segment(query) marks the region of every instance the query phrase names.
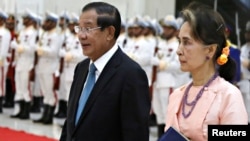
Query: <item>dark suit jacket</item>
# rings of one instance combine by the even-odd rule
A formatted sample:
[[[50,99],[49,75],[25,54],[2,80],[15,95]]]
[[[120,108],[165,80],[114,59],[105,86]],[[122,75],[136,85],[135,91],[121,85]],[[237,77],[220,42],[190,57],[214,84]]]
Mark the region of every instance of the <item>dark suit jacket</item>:
[[[126,55],[119,48],[105,66],[96,83],[88,99],[85,107],[79,120],[77,125],[75,125],[75,117],[79,98],[88,72],[88,68],[90,60],[88,59],[81,62],[76,66],[73,83],[72,84],[69,97],[67,118],[63,127],[60,141],[149,141],[149,127],[148,122],[150,107],[149,91],[148,82],[146,74],[139,65],[132,60]]]

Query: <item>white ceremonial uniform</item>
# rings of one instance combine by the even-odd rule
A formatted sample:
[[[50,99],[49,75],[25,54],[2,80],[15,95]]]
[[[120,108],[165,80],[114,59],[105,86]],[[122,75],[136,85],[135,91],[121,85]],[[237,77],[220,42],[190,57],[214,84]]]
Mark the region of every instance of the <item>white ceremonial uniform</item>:
[[[60,44],[61,48],[67,39],[69,35],[70,37],[70,32],[68,28],[65,29],[60,31],[59,30]]]
[[[241,66],[242,78],[238,84],[242,93],[246,107],[249,117],[248,116],[248,121],[250,124],[250,70],[242,65],[244,63],[241,63]],[[241,62],[246,61],[250,61],[250,42],[249,42],[245,44],[241,47],[241,51],[240,58]]]
[[[11,39],[11,35],[8,29],[7,30],[4,26],[0,26],[0,74],[1,72],[0,77],[0,82],[1,80],[0,86],[1,84],[0,89],[0,97],[5,95],[5,81],[7,73],[7,71],[9,63],[7,61],[8,52],[10,44]]]
[[[35,76],[33,84],[32,93],[33,97],[41,97],[43,96],[41,91],[40,88],[39,82],[38,79],[38,74],[36,71],[34,75],[35,75]],[[45,31],[41,28],[37,29],[39,30],[38,33],[39,34],[38,39],[36,46],[40,46],[41,43],[42,45],[42,39],[44,35]],[[37,66],[35,63],[35,70],[37,70]]]
[[[125,33],[121,33],[117,39],[116,42],[121,49],[123,50],[126,42],[126,33],[124,32]]]
[[[159,48],[157,54],[152,60],[153,64],[158,66],[158,71],[156,76],[156,80],[154,84],[153,97],[152,103],[153,109],[156,115],[157,123],[158,124],[163,124],[165,123],[166,113],[168,102],[169,93],[170,95],[174,89],[182,85],[180,82],[186,83],[189,79],[189,77],[188,73],[180,71],[180,65],[177,54],[176,53],[179,43],[176,37],[173,37],[167,41],[162,39],[159,40],[159,44],[158,46]]]
[[[58,71],[59,63],[59,54],[58,54],[60,46],[60,38],[58,34],[54,28],[52,31],[45,31],[42,39],[41,40],[41,46],[37,47],[41,50],[42,50],[40,56],[38,52],[38,60],[36,68],[36,71],[39,83],[42,93],[44,97],[43,101],[44,103],[49,105],[54,106],[56,102],[56,93],[54,89],[53,88],[55,80],[55,72]]]
[[[69,29],[68,28],[64,28],[66,29],[61,30],[58,32],[59,38],[59,51],[60,49],[65,47],[66,41],[70,35],[71,34]],[[59,58],[58,69],[59,70],[56,70],[55,74],[57,75],[55,76],[60,78],[59,80],[60,81],[61,77],[62,76],[60,76],[62,72],[60,72],[60,67],[62,66],[60,66],[62,62],[60,61],[62,61],[60,57],[62,56],[59,56],[60,60]],[[60,97],[58,93],[59,88],[58,89],[58,87],[57,85],[56,91],[57,89],[57,97]],[[59,84],[58,84],[60,88],[60,84],[61,84],[59,81]]]
[[[15,48],[15,54],[16,52],[15,59],[15,65],[16,63],[15,70],[15,76],[16,88],[15,101],[24,100],[27,102],[30,102],[31,100],[31,96],[30,91],[31,93],[30,85],[30,81],[29,76],[30,72],[34,67],[35,52],[36,46],[36,42],[37,32],[33,26],[28,26],[30,27],[26,27],[20,31],[18,38],[18,42],[19,42]]]
[[[156,46],[157,46],[157,41],[155,40],[157,40],[155,36],[151,35],[145,37],[146,45],[147,47],[148,45],[148,51],[149,49],[148,56],[150,58],[146,58],[148,59],[144,61],[147,61],[145,68],[145,70],[147,74],[149,82],[149,86],[153,85],[152,84],[153,66],[151,62],[151,58],[153,58]]]
[[[134,37],[129,37],[129,35],[126,39],[125,43],[122,49],[128,56],[128,53],[132,52],[133,48],[134,50],[135,42],[136,38]]]
[[[64,62],[63,69],[62,73],[60,77],[60,83],[58,99],[68,101],[68,98],[70,90],[71,85],[73,81],[73,77],[75,68],[77,64],[78,63],[87,57],[82,54],[82,50],[81,45],[78,39],[78,36],[76,35],[70,34],[67,39],[65,48],[61,48],[59,54],[59,56],[64,58]]]
[[[134,46],[130,46],[128,51],[127,54],[134,60],[143,68],[146,73],[148,78],[148,83],[150,87],[152,79],[152,69],[151,58],[153,57],[154,51],[154,42],[150,42],[149,40],[146,40],[144,36],[140,36],[134,40]]]

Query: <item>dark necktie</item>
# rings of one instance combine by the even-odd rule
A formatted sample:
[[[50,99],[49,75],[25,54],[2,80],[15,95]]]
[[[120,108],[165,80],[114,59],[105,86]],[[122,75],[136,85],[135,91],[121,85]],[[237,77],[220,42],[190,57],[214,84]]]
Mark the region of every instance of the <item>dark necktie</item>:
[[[86,103],[88,98],[95,83],[95,74],[96,68],[94,64],[92,63],[90,66],[89,72],[88,74],[86,83],[83,89],[78,103],[78,107],[76,117],[75,123],[76,125],[80,117]]]

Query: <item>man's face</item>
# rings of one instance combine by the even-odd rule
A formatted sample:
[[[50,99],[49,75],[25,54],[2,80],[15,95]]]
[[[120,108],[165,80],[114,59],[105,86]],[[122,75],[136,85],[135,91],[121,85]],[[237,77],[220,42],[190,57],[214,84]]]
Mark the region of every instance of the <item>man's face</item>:
[[[59,21],[59,25],[62,29],[64,27],[65,23],[65,19],[62,17],[60,17]]]
[[[176,34],[176,30],[171,26],[163,26],[163,37],[168,40],[169,39],[175,36]]]
[[[15,29],[15,19],[12,17],[8,17],[6,21],[6,26],[10,31],[11,29],[11,31]]]
[[[30,18],[26,17],[23,17],[23,24],[24,26],[28,26],[30,23]]]
[[[46,20],[44,24],[46,25],[44,25],[46,30],[50,30],[55,28],[56,26],[56,22],[50,20]]]
[[[69,23],[68,25],[68,29],[69,29],[71,33],[75,34],[74,27],[75,26],[77,26],[77,24],[73,23]]]
[[[4,20],[1,16],[0,19],[0,26],[4,25],[5,21],[5,18]]]
[[[105,29],[101,31],[98,25],[97,24],[97,19],[98,15],[94,9],[83,12],[80,16],[79,22],[79,26],[81,30],[78,34],[79,40],[82,46],[83,54],[87,56],[93,60],[94,61],[104,54],[109,48],[108,43],[109,43],[107,39],[108,36],[106,28]],[[91,29],[88,31],[86,31],[86,29]]]

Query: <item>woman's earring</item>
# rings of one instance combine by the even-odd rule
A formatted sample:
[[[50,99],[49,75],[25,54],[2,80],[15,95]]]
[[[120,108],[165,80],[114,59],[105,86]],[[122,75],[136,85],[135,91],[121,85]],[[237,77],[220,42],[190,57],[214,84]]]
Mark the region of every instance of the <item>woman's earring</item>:
[[[211,58],[208,56],[206,56],[206,60],[209,60]]]

